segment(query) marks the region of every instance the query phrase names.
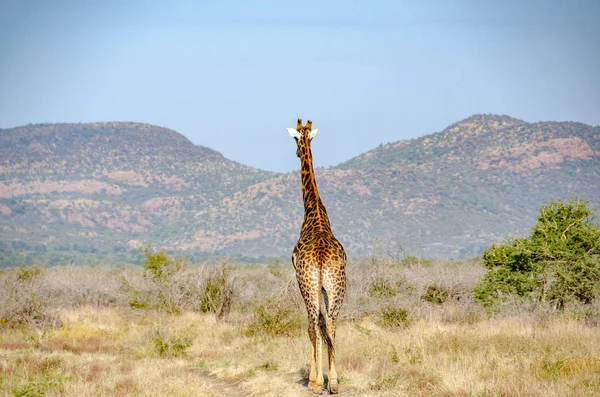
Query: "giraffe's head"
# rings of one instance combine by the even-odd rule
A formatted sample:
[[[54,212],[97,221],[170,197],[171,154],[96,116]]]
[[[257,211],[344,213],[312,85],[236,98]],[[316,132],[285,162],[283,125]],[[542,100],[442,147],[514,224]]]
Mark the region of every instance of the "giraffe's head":
[[[297,151],[297,156],[301,157],[303,150],[310,148],[310,141],[318,134],[318,129],[312,129],[312,121],[308,120],[305,126],[302,125],[302,120],[298,118],[296,129],[291,128],[287,128],[288,133],[294,138],[298,146]]]

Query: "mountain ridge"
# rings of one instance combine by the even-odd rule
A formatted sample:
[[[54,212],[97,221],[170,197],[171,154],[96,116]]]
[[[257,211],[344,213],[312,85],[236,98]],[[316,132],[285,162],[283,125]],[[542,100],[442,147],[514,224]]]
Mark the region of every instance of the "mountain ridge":
[[[296,241],[303,215],[298,172],[278,173],[264,171],[232,161],[212,149],[191,143],[187,138],[173,130],[142,123],[116,122],[109,123],[39,124],[0,130],[0,252],[37,252],[43,256],[65,253],[79,253],[125,259],[149,239],[175,252],[193,255],[229,255],[249,257],[286,254]],[[316,171],[317,182],[336,234],[351,255],[362,255],[400,244],[413,253],[426,256],[461,257],[479,254],[483,248],[509,233],[522,233],[535,219],[538,207],[547,200],[580,195],[600,204],[600,127],[571,122],[527,122],[504,115],[473,115],[435,133],[382,145],[338,165]]]
[[[468,140],[482,138],[477,135],[483,134],[494,137],[493,133],[500,137],[507,137],[501,134],[508,129],[513,129],[513,134],[523,131],[531,133],[531,127],[538,127],[546,136],[553,128],[566,129],[572,128],[583,129],[592,129],[596,134],[600,132],[600,126],[590,126],[582,123],[543,121],[531,123],[504,115],[493,115],[477,114],[452,124],[440,132],[428,134],[408,141],[403,140],[381,145],[377,148],[362,154],[339,165],[335,168],[348,168],[357,163],[365,166],[365,157],[369,157],[382,152],[391,148],[402,148],[422,142],[427,143],[433,140],[441,140],[455,145],[447,144],[448,151],[459,144],[469,143]],[[595,152],[600,150],[600,144],[598,139],[593,139]],[[447,151],[441,150],[434,155],[445,155]],[[495,143],[491,141],[487,143]]]

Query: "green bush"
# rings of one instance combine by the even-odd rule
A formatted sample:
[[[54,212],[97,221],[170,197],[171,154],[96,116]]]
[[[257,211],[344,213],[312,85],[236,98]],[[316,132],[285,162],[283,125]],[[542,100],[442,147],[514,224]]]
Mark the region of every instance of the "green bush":
[[[445,287],[434,284],[428,286],[421,298],[422,299],[433,304],[442,304],[447,301],[450,295],[449,291]]]
[[[144,263],[145,276],[149,278],[158,285],[168,284],[178,272],[182,270],[184,266],[184,262],[179,260],[175,260],[169,257],[165,251],[163,250],[157,252],[152,250],[150,246],[144,249],[145,258]]]
[[[384,327],[396,327],[405,328],[409,326],[411,322],[410,313],[408,309],[390,306],[382,309],[381,314],[381,318],[380,325]]]
[[[211,266],[193,268],[188,265],[185,258],[172,258],[164,250],[154,251],[151,246],[147,246],[144,251],[143,279],[129,278],[125,276],[121,277],[120,291],[126,296],[130,307],[136,309],[161,311],[171,314],[178,314],[185,309],[207,313],[214,313],[218,319],[222,319],[229,314],[234,297],[234,281],[232,275],[232,267],[224,260],[220,266]]]
[[[28,281],[42,274],[42,270],[40,267],[36,266],[24,266],[26,267],[21,267],[17,268],[17,280],[22,281]]]
[[[148,288],[142,291],[137,288],[125,277],[121,277],[121,290],[129,299],[129,306],[136,309],[164,311],[171,314],[177,314],[182,310],[182,306],[184,294],[183,287],[178,279],[181,275],[186,266],[185,260],[170,258],[164,250],[158,251],[153,250],[150,244],[143,249],[145,257],[143,266],[144,270],[143,276]]]
[[[597,256],[593,257],[586,256],[568,266],[558,266],[553,280],[554,284],[552,289],[550,289],[548,297],[552,300],[561,302],[570,301],[577,301],[585,303],[590,303],[596,296],[600,294],[600,257]]]
[[[538,220],[529,237],[512,239],[501,245],[493,245],[484,252],[483,260],[488,272],[474,289],[474,297],[486,307],[493,307],[508,297],[551,303],[560,309],[568,302],[590,303],[600,292],[600,226],[595,221],[594,211],[588,208],[588,202],[579,198],[574,198],[569,201],[552,201],[541,207]]]
[[[299,334],[302,330],[302,322],[301,315],[297,309],[290,304],[286,304],[284,299],[269,298],[262,304],[258,305],[255,309],[253,322],[248,326],[247,333],[250,335],[255,335],[266,334],[272,336],[294,336]]]
[[[73,378],[69,375],[65,375],[62,369],[61,360],[54,358],[46,359],[36,367],[27,367],[15,368],[13,371],[22,375],[21,380],[18,384],[13,385],[11,389],[11,395],[18,397],[41,397],[49,395],[63,395],[66,383],[71,382]],[[0,390],[2,390],[3,382],[0,376]]]
[[[186,351],[192,344],[192,340],[185,337],[168,337],[162,331],[157,331],[151,341],[155,354],[160,357],[181,357],[186,355]]]
[[[223,262],[219,267],[212,270],[207,277],[204,285],[200,292],[200,310],[205,313],[209,312],[216,313],[218,320],[228,315],[230,311],[234,293],[234,286],[231,275],[232,267],[227,262]]]
[[[369,295],[372,297],[383,297],[387,298],[395,296],[398,294],[398,285],[394,285],[390,280],[380,277],[374,279],[371,283],[369,287]]]

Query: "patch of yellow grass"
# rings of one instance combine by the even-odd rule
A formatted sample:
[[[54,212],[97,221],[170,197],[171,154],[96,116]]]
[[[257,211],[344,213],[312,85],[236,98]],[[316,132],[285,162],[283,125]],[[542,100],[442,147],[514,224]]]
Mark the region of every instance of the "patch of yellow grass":
[[[306,387],[310,347],[307,335],[288,337],[274,337],[258,334],[250,336],[243,325],[216,321],[213,315],[186,313],[174,317],[152,313],[140,315],[128,310],[84,308],[62,312],[63,327],[42,333],[34,330],[0,330],[0,393],[11,394],[82,396],[207,396],[223,394],[208,374],[233,384],[240,395],[275,396],[303,396],[308,394]],[[338,329],[338,368],[342,393],[346,395],[369,396],[592,396],[600,394],[600,331],[582,323],[559,317],[542,321],[523,315],[505,318],[480,321],[472,324],[419,319],[406,328],[383,328],[369,318],[354,322],[342,322]],[[157,334],[166,340],[191,340],[191,346],[182,348],[182,356],[159,356],[154,339]]]
[[[193,368],[187,368],[185,363],[175,360],[137,359],[126,359],[121,357],[98,354],[75,354],[67,352],[55,353],[49,355],[38,352],[21,352],[12,354],[10,358],[2,357],[2,367],[3,379],[0,385],[2,390],[9,393],[35,396],[59,394],[66,396],[123,396],[127,395],[146,396],[167,396],[217,395],[210,391],[210,385],[204,381]]]

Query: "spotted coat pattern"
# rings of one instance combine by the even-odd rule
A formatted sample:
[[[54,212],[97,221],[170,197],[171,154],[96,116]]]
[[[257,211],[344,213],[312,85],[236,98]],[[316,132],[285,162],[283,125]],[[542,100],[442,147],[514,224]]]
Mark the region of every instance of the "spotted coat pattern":
[[[344,249],[332,232],[327,212],[320,198],[315,180],[312,159],[310,134],[312,130],[312,123],[310,119],[304,127],[299,118],[296,129],[300,136],[295,138],[297,143],[297,154],[301,161],[301,182],[304,205],[304,220],[300,233],[300,237],[293,251],[292,259],[301,293],[306,305],[308,317],[308,333],[312,344],[311,367],[309,378],[309,387],[320,395],[324,381],[322,365],[321,345],[323,339],[328,347],[329,369],[328,389],[332,394],[338,392],[337,373],[335,367],[335,334],[336,320],[346,292],[346,255]]]

